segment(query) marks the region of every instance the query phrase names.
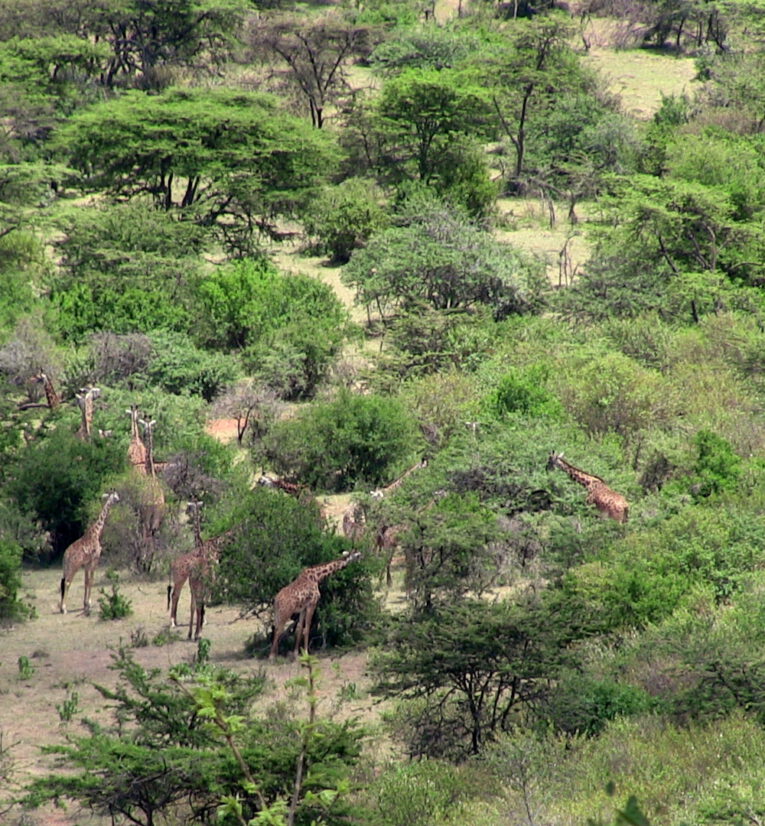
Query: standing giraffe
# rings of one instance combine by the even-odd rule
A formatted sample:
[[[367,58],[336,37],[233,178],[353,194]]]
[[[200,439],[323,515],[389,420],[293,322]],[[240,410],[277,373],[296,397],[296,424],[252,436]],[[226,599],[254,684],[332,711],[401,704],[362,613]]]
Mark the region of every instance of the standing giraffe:
[[[63,559],[63,574],[60,584],[60,613],[67,614],[65,603],[68,590],[75,575],[82,567],[84,571],[84,612],[87,616],[90,612],[90,596],[94,577],[94,573],[100,559],[102,550],[100,541],[106,519],[111,505],[120,500],[117,492],[112,492],[107,495],[103,506],[99,515],[82,537],[74,542],[66,549]]]
[[[230,540],[237,528],[235,527],[217,536],[203,542],[192,551],[176,558],[171,565],[171,576],[173,584],[168,586],[168,607],[170,611],[170,627],[176,627],[178,602],[184,584],[188,579],[191,593],[189,635],[191,639],[193,622],[195,614],[197,618],[196,638],[198,639],[204,619],[204,605],[207,588],[214,575],[215,567],[218,563],[223,546]]]
[[[144,439],[146,447],[145,475],[147,476],[143,500],[140,506],[140,516],[143,532],[143,537],[146,545],[154,543],[164,518],[166,505],[162,486],[156,476],[153,454],[153,430],[156,423],[154,420],[148,420],[139,419],[144,429]]]
[[[86,388],[81,388],[80,393],[76,394],[76,400],[81,412],[82,420],[80,427],[75,435],[84,441],[90,441],[92,436],[93,420],[93,401],[100,396],[101,390],[96,387],[88,387]]]
[[[588,504],[594,504],[604,515],[621,523],[625,523],[628,519],[629,505],[625,497],[614,491],[599,477],[576,468],[564,459],[562,453],[556,453],[552,451],[548,459],[547,470],[558,468],[566,472],[570,478],[587,489],[588,493],[586,500]]]
[[[294,655],[296,656],[300,645],[301,635],[303,639],[303,647],[307,654],[309,650],[309,634],[315,610],[320,598],[319,585],[326,577],[344,568],[352,562],[360,558],[361,552],[355,551],[335,560],[306,568],[290,583],[279,591],[274,600],[274,615],[273,638],[269,659],[273,659],[277,653],[279,642],[294,615],[299,615],[295,631],[295,644]]]
[[[139,431],[138,424],[140,416],[137,404],[132,406],[125,411],[131,418],[131,440],[128,449],[128,458],[131,466],[135,471],[141,475],[146,475],[147,453],[146,446],[141,438]]]
[[[351,502],[343,513],[341,526],[343,535],[354,543],[357,543],[364,535],[366,528],[366,516],[364,506],[359,502]]]
[[[49,376],[41,368],[37,374],[33,377],[33,381],[42,383],[48,406],[51,409],[55,409],[61,403],[61,399],[54,386]]]
[[[189,578],[190,571],[194,564],[194,558],[200,550],[204,543],[201,536],[201,510],[203,503],[195,499],[187,503],[187,512],[191,519],[195,542],[194,550],[173,560],[170,567],[170,582],[167,588],[167,608],[170,612],[170,627],[177,627],[177,606],[183,586]]]

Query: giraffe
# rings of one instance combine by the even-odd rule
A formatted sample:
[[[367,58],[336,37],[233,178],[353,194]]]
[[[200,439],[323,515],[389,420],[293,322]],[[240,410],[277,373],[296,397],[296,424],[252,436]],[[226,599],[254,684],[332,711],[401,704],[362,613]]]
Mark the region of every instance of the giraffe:
[[[599,477],[585,472],[575,467],[565,460],[562,453],[552,452],[548,455],[547,470],[558,468],[566,472],[570,478],[587,489],[588,493],[586,500],[588,504],[594,504],[604,515],[621,523],[625,523],[628,519],[629,505],[625,497],[614,491]]]
[[[372,498],[378,500],[382,499],[392,493],[396,491],[411,474],[420,469],[427,467],[428,459],[422,459],[408,469],[396,479],[388,485],[384,487],[375,489],[371,493]]]
[[[131,466],[135,471],[141,475],[146,475],[147,453],[146,446],[141,438],[139,431],[138,424],[140,416],[137,404],[132,406],[125,411],[131,418],[131,440],[128,449],[128,458]]]
[[[166,507],[164,495],[161,484],[156,477],[155,466],[153,458],[153,430],[156,423],[154,420],[148,420],[139,419],[144,428],[144,437],[146,448],[145,474],[147,478],[144,498],[140,506],[140,516],[145,540],[147,544],[154,541],[163,521]]]
[[[76,394],[76,401],[81,411],[82,421],[76,435],[84,441],[90,441],[92,436],[93,416],[93,401],[100,396],[101,390],[97,387],[81,388],[80,393]]]
[[[273,637],[269,659],[274,659],[277,653],[279,642],[293,616],[297,614],[298,620],[294,631],[296,636],[294,653],[296,657],[302,636],[305,653],[309,651],[309,633],[315,610],[320,598],[319,584],[327,577],[361,557],[360,551],[354,551],[332,561],[306,568],[294,580],[279,591],[274,600],[274,614]]]
[[[170,627],[177,627],[177,606],[183,586],[188,579],[191,593],[189,635],[191,639],[194,616],[197,617],[196,639],[198,639],[204,617],[204,604],[207,587],[214,574],[214,569],[218,562],[223,546],[230,540],[236,529],[235,527],[196,546],[194,550],[178,557],[171,563],[171,573],[172,585],[168,585],[168,608],[170,612]]]
[[[33,381],[42,383],[47,402],[48,407],[52,410],[59,406],[61,399],[54,386],[49,376],[41,368],[33,378]]]
[[[100,542],[104,526],[110,507],[119,500],[118,493],[114,491],[106,495],[104,504],[99,515],[82,537],[71,544],[64,553],[63,562],[63,574],[60,584],[60,602],[59,609],[62,614],[67,614],[65,602],[68,590],[75,575],[81,567],[84,571],[84,612],[87,616],[90,612],[90,596],[96,567],[99,561],[102,550]]]
[[[359,502],[351,502],[342,514],[342,534],[356,544],[364,535],[366,528],[366,515],[363,505]]]
[[[299,499],[306,489],[304,486],[297,483],[293,483],[279,478],[266,476],[262,473],[258,479],[257,485],[263,486],[274,489],[275,488],[280,490]]]

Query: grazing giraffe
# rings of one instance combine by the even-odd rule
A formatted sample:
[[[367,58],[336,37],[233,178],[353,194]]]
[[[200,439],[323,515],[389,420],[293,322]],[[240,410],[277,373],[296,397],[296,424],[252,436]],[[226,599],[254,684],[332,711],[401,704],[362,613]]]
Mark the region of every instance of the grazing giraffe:
[[[274,489],[275,488],[295,497],[299,499],[307,489],[302,485],[298,483],[293,483],[282,479],[261,474],[257,482],[258,485]]]
[[[621,523],[625,523],[628,519],[629,505],[625,497],[614,491],[599,477],[576,468],[564,459],[562,453],[556,453],[552,451],[548,459],[547,470],[558,468],[566,472],[570,478],[587,489],[588,493],[586,500],[588,504],[594,504],[604,515]]]
[[[318,501],[310,489],[303,484],[290,482],[276,477],[270,477],[262,473],[257,481],[258,485],[274,490],[280,490],[287,494],[292,496],[298,500],[301,504],[306,505],[316,503],[318,507],[319,515],[321,521],[326,520],[326,514],[324,506]]]
[[[99,562],[102,550],[100,542],[107,515],[112,504],[120,500],[117,492],[112,492],[107,495],[103,506],[99,515],[82,537],[71,544],[64,553],[63,562],[63,574],[60,584],[60,602],[59,609],[62,614],[67,614],[65,602],[68,590],[75,575],[82,568],[84,572],[84,614],[90,614],[90,597],[95,569]]]
[[[84,441],[90,441],[92,436],[93,418],[93,401],[100,396],[101,390],[96,387],[88,387],[86,388],[81,388],[80,393],[76,394],[76,400],[81,412],[82,420],[80,427],[75,435]]]
[[[319,584],[331,574],[344,568],[362,555],[359,551],[354,551],[338,559],[304,569],[297,578],[280,590],[274,600],[274,614],[273,637],[269,659],[275,658],[280,640],[294,615],[299,615],[295,630],[295,643],[294,656],[298,652],[302,635],[304,651],[308,654],[310,629],[316,607],[320,598]]]
[[[130,464],[134,471],[141,475],[146,475],[147,455],[147,449],[140,435],[138,425],[140,416],[138,406],[132,404],[131,407],[125,411],[131,418],[131,440],[128,449],[128,457]]]
[[[41,368],[37,374],[33,378],[34,382],[42,383],[48,406],[51,409],[55,409],[61,403],[61,399],[54,386],[49,376]]]
[[[191,615],[193,619],[195,611],[197,593],[201,590],[198,586],[196,592],[192,586],[192,576],[197,583],[204,584],[204,580],[209,577],[213,566],[217,564],[223,547],[231,538],[236,529],[232,528],[216,537],[204,541],[199,544],[191,551],[176,558],[171,564],[171,575],[172,585],[168,585],[168,608],[170,612],[170,627],[177,627],[177,612],[179,600],[184,583],[189,580],[191,595]]]

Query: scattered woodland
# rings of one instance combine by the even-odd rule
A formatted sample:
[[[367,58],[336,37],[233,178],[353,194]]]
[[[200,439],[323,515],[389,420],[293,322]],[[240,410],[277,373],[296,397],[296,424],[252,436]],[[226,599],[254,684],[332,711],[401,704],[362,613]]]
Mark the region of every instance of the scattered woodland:
[[[0,730],[0,818],[13,826],[123,825],[326,826],[566,826],[570,824],[758,824],[765,819],[765,10],[759,0],[460,0],[368,0],[292,4],[288,0],[0,0],[0,704],[9,714],[57,713],[30,770],[16,731]],[[656,67],[655,104],[634,106],[621,95],[609,72],[643,55]],[[81,639],[111,665],[96,672],[92,657],[43,692],[44,660],[61,664]],[[690,83],[658,87],[676,74]]]

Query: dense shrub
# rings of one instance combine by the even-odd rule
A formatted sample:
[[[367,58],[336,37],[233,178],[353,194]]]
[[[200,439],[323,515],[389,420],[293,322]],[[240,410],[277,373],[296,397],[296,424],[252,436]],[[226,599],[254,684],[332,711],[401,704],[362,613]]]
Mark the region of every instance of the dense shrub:
[[[245,260],[223,267],[199,282],[197,292],[201,310],[199,336],[207,345],[223,349],[243,351],[244,363],[266,384],[290,399],[311,394],[343,342],[348,330],[348,314],[330,287],[313,278],[301,275],[282,275],[266,260]]]
[[[125,467],[125,455],[116,441],[101,439],[87,443],[60,428],[46,438],[36,442],[20,455],[12,470],[7,490],[23,511],[31,513],[53,536],[54,551],[60,552],[83,533],[88,519],[88,508],[99,496],[108,478]]]
[[[257,612],[269,612],[275,595],[306,567],[339,558],[348,545],[344,539],[327,530],[320,517],[316,502],[298,500],[281,492],[261,488],[252,492],[238,503],[236,519],[239,529],[225,551],[221,561],[218,579],[220,593],[223,598],[240,603]],[[359,641],[369,630],[376,613],[376,605],[372,594],[370,576],[370,561],[361,559],[326,579],[321,586],[322,597],[315,615],[313,645],[347,645]],[[265,651],[269,641],[255,640],[255,650]]]
[[[16,619],[28,615],[28,608],[19,600],[19,591],[21,587],[21,566],[22,550],[17,544],[5,539],[0,539],[0,621]]]
[[[410,413],[394,398],[373,395],[363,396],[343,390],[331,401],[316,403],[293,419],[277,422],[264,438],[260,447],[269,463],[278,473],[295,478],[313,488],[340,491],[363,485],[376,486],[384,482],[411,455],[417,444],[416,424]]]
[[[312,201],[305,219],[305,230],[311,236],[317,238],[320,251],[330,255],[335,262],[343,263],[347,261],[354,250],[364,245],[371,235],[385,227],[388,222],[387,214],[382,205],[382,193],[373,182],[359,178],[350,178],[333,187],[327,187]]]

